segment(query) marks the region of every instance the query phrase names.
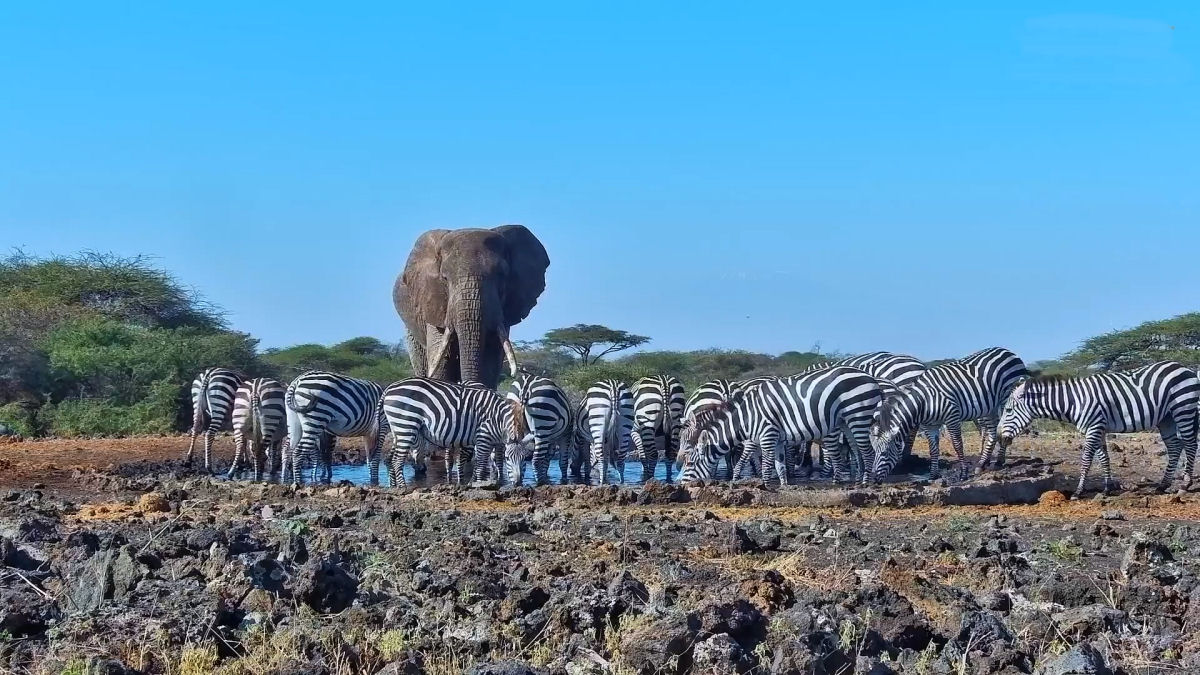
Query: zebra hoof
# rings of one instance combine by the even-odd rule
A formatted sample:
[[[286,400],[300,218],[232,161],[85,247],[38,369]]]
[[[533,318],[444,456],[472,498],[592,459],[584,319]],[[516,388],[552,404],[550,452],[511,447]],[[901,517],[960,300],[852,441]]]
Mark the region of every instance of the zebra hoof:
[[[1079,501],[1080,499],[1080,492],[1075,492],[1069,497],[1069,501]]]

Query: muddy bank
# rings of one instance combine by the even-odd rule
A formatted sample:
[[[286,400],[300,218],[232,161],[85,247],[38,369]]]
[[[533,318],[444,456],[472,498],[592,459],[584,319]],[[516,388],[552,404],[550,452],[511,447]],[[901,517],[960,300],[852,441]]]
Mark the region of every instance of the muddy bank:
[[[1200,612],[1195,519],[1200,507],[1191,496],[1132,495],[1071,503],[1054,491],[1029,507],[877,506],[890,488],[875,490],[872,506],[789,507],[776,500],[804,490],[768,492],[751,487],[685,489],[654,483],[644,489],[561,486],[500,491],[436,489],[405,493],[356,487],[291,488],[222,481],[188,475],[174,466],[138,466],[111,472],[80,472],[70,500],[51,490],[16,490],[0,496],[0,631],[0,663],[13,672],[218,673],[891,673],[986,673],[1155,672],[1187,672],[1200,667],[1200,646],[1192,637]],[[924,492],[964,487],[930,485],[907,488]]]

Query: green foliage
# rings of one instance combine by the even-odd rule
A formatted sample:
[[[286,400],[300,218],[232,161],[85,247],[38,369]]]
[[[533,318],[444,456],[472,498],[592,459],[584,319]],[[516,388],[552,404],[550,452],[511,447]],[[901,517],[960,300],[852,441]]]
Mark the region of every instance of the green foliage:
[[[408,355],[401,345],[389,345],[373,337],[357,337],[332,346],[313,344],[304,344],[282,349],[270,349],[264,353],[263,358],[282,380],[288,381],[306,370],[314,369],[327,370],[377,382],[385,385],[412,376],[412,370]]]
[[[0,423],[17,435],[28,438],[38,435],[38,425],[35,412],[37,408],[29,402],[14,402],[0,406]]]
[[[164,433],[188,422],[187,389],[193,376],[207,366],[220,365],[238,368],[252,375],[263,372],[256,353],[257,341],[245,334],[226,330],[220,314],[162,270],[150,266],[145,259],[87,253],[72,257],[34,258],[20,253],[0,261],[0,403],[23,400],[27,414],[12,421],[14,426],[61,435],[122,435],[134,433]],[[11,418],[17,409],[6,407]]]
[[[622,363],[602,361],[588,365],[578,365],[553,377],[557,383],[569,393],[576,396],[582,395],[595,382],[606,379],[616,379],[631,384],[639,378],[657,373],[644,368],[628,366]]]
[[[613,329],[601,325],[589,324],[576,324],[569,327],[554,329],[547,332],[541,341],[542,346],[549,349],[565,349],[578,355],[582,365],[592,365],[608,354],[629,349],[650,342],[650,337],[633,334],[626,331]],[[594,350],[599,351],[593,355]]]
[[[19,252],[0,262],[0,302],[21,306],[29,309],[68,308],[75,313],[97,315],[145,326],[171,328],[189,327],[213,331],[225,328],[220,314],[164,271],[153,267],[145,257],[124,258],[114,255],[88,252],[69,257],[36,258]]]
[[[1080,347],[1066,356],[1064,360],[1076,367],[1097,367],[1103,369],[1126,369],[1161,360],[1173,360],[1192,367],[1200,363],[1200,312],[1193,312],[1162,320],[1146,322],[1131,329],[1110,332],[1085,340]]]

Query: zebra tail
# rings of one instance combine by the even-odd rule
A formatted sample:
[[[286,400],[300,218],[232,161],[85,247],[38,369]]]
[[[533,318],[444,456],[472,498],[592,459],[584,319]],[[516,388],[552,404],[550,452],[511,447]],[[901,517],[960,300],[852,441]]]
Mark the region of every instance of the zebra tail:
[[[195,402],[194,413],[194,424],[204,417],[211,418],[211,412],[208,406],[208,400],[207,391],[212,375],[212,369],[206,369],[201,376],[201,384],[199,394]]]
[[[512,415],[512,419],[513,431],[516,441],[519,441],[527,435],[531,426],[527,418],[527,412],[525,403],[520,400],[509,399]]]
[[[298,385],[298,381],[294,381],[289,386],[285,395],[285,402],[288,408],[297,413],[307,413],[313,410],[316,405],[316,399],[312,398],[306,405],[300,406],[295,399],[295,393]]]
[[[249,417],[250,426],[249,433],[250,438],[253,439],[256,444],[261,443],[261,436],[265,427],[263,417],[260,393],[255,389],[251,389],[250,402],[251,413]]]
[[[614,398],[606,416],[605,436],[604,440],[607,447],[615,454],[620,448],[619,413],[619,401]]]

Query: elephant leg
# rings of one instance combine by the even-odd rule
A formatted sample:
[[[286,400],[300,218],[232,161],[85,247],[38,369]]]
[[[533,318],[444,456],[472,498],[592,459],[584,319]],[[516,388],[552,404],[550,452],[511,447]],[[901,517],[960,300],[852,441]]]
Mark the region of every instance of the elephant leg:
[[[411,329],[407,332],[406,339],[410,360],[413,370],[413,375],[422,377],[426,376],[427,371],[426,330],[423,328]]]

